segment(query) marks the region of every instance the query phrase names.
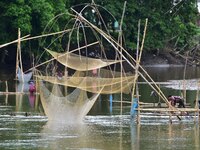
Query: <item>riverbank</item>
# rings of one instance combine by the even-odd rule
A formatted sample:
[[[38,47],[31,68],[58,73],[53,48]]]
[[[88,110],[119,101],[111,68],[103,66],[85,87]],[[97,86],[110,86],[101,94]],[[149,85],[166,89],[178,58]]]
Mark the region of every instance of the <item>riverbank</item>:
[[[141,64],[145,66],[153,66],[151,65],[156,66],[175,66],[173,65],[178,66],[176,65],[181,66],[185,64],[185,59],[179,56],[176,56],[169,53],[162,53],[157,55],[155,54],[150,53],[146,53],[144,54],[143,55],[141,60]]]

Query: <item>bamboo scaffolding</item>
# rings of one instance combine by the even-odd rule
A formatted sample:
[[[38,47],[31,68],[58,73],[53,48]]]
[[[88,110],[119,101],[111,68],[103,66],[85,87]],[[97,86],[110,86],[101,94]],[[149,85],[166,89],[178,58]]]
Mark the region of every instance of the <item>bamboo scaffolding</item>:
[[[166,103],[169,107],[169,110],[172,111],[179,111],[179,109],[177,109],[171,106],[171,105],[167,100],[165,96],[160,89],[148,74],[142,67],[139,63],[141,58],[141,56],[138,57],[140,58],[136,60],[131,56],[130,56],[122,46],[123,45],[121,45],[117,43],[109,36],[100,29],[95,26],[86,20],[82,15],[78,13],[74,10],[73,10],[78,16],[79,17],[82,19],[97,31],[101,33],[105,38],[106,40],[110,42],[111,46],[112,45],[115,49],[117,44],[120,48],[122,50],[118,52],[121,54],[121,58],[125,59],[126,60],[128,59],[121,53],[125,52],[132,60],[134,62],[137,64],[138,64],[138,68],[136,67],[129,61],[126,61],[135,69],[139,69],[139,68],[142,69],[142,70],[152,82],[155,86],[155,87],[151,85],[151,84],[144,76],[141,72],[138,72],[139,75],[153,88]],[[29,70],[29,71],[44,64],[49,62],[55,59],[50,59],[52,60],[49,60],[30,69]],[[142,50],[143,49],[144,41],[145,38],[144,38],[146,34],[146,28],[143,36],[143,38],[142,45],[140,49]],[[40,36],[34,37],[37,38],[44,36],[44,35]],[[27,40],[26,38],[25,40]],[[78,49],[80,49],[79,47]],[[30,41],[30,38],[29,39]]]
[[[100,29],[91,23],[87,20],[80,14],[77,12],[72,8],[71,7],[72,11],[74,11],[78,16],[79,17],[80,17],[82,21],[83,21],[92,27],[98,32],[101,33],[101,34],[113,47],[116,50],[122,55],[123,59],[125,59],[130,66],[134,69],[135,69],[135,66],[129,61],[127,59],[118,49],[116,46],[117,44],[117,46],[122,48],[126,55],[129,56],[130,59],[136,63],[136,60],[122,47],[111,37],[104,32]],[[170,109],[175,109],[168,101],[166,97],[153,80],[146,71],[140,64],[139,66],[140,68],[143,73],[145,73],[145,74],[150,80],[153,84],[154,85],[150,84],[150,83],[146,78],[140,71],[139,74],[150,86],[154,91],[158,93],[160,92],[160,95],[163,100],[169,105]]]
[[[130,57],[129,58],[134,62],[137,63],[137,61],[118,43],[110,36],[93,24],[91,23],[80,14],[73,9],[71,7],[72,11],[73,11],[77,14],[80,19],[93,28],[103,36],[113,47],[126,61],[133,69],[137,69],[136,68],[118,49],[118,47],[122,47],[121,48],[126,55]],[[159,87],[153,80],[144,68],[140,65],[139,64],[139,68],[142,70],[137,73],[146,81],[146,82],[159,96],[168,106],[169,107],[168,109],[172,111],[170,112],[179,112],[179,108],[178,110],[177,108],[172,106],[164,94]],[[179,120],[181,120],[181,118],[177,115],[176,115]]]

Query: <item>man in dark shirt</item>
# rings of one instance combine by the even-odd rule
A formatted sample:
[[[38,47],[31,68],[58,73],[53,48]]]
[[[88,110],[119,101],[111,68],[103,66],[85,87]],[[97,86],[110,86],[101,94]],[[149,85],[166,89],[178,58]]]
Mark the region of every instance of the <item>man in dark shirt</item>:
[[[176,106],[176,103],[180,104],[178,106],[180,109],[181,107],[185,108],[185,106],[183,98],[179,96],[175,96],[169,95],[168,98],[169,103],[170,102],[172,106]]]

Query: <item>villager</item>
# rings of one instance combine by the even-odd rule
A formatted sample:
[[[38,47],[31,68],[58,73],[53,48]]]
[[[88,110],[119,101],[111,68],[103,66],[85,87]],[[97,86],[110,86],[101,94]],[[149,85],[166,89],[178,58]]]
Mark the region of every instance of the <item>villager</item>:
[[[179,104],[178,107],[181,108],[181,107],[185,108],[185,106],[183,98],[179,96],[175,96],[169,95],[168,97],[168,101],[172,104],[171,105],[175,107],[177,103]]]
[[[34,94],[36,91],[36,87],[34,83],[35,82],[30,82],[29,89],[30,94]]]

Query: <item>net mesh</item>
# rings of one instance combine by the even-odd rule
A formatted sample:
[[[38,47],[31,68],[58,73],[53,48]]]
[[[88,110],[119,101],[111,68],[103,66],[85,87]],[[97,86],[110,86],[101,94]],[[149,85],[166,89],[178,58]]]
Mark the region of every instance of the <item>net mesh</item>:
[[[49,76],[36,76],[41,80],[43,80],[49,82],[53,84],[58,84],[60,85],[73,87],[81,89],[88,92],[105,94],[120,93],[122,92],[126,94],[130,93],[135,76],[122,77],[112,78],[91,77],[66,77],[64,76],[61,78]],[[120,86],[123,85],[122,87]]]
[[[115,64],[123,61],[119,60],[115,60],[99,59],[91,58],[74,54],[75,53],[66,52],[64,53],[60,53],[46,49],[54,58],[55,59],[59,62],[65,66],[75,70],[84,71],[92,70],[102,68],[109,65]]]
[[[21,82],[26,82],[30,81],[31,78],[33,74],[33,72],[26,73],[26,74],[22,72],[21,68],[19,66],[18,68],[17,77],[20,83]],[[23,75],[22,76],[22,74],[23,74]]]
[[[54,84],[52,89],[51,91],[41,82],[39,82],[40,92],[40,96],[43,107],[46,115],[47,115],[49,120],[61,120],[65,121],[66,120],[69,122],[81,122],[84,117],[90,110],[93,105],[97,99],[99,95],[100,94],[94,94],[89,99],[86,92],[77,88],[72,91],[71,93],[66,96],[63,96],[59,85]]]

